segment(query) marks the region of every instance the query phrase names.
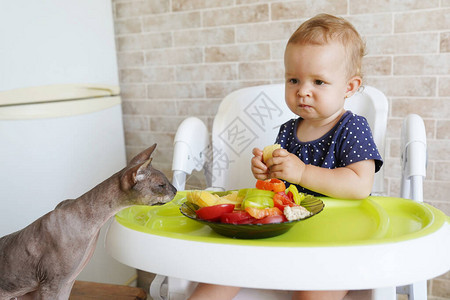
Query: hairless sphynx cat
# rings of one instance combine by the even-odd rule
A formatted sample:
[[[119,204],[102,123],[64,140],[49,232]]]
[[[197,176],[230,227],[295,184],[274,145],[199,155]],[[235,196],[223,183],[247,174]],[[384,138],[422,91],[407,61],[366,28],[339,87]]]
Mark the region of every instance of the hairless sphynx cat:
[[[125,207],[136,205],[152,205],[165,203],[171,200],[176,195],[176,190],[162,173],[151,166],[151,155],[155,148],[156,144],[131,159],[129,165],[77,199],[66,200],[59,203],[55,209],[35,221],[25,228],[0,239],[0,300],[21,299],[68,299],[75,280],[77,276],[88,262],[94,251],[100,228],[115,214]]]

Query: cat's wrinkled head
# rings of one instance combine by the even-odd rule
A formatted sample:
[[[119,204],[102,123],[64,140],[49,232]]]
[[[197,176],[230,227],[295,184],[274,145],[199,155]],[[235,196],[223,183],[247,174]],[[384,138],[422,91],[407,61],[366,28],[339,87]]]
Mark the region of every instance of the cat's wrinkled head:
[[[156,147],[156,143],[153,146],[145,150],[132,159],[129,165],[122,173],[120,177],[120,182],[121,190],[129,194],[128,200],[133,204],[144,205],[148,205],[163,204],[173,199],[177,191],[175,187],[171,184],[165,175],[160,171],[153,168],[151,164],[152,158],[150,157]]]

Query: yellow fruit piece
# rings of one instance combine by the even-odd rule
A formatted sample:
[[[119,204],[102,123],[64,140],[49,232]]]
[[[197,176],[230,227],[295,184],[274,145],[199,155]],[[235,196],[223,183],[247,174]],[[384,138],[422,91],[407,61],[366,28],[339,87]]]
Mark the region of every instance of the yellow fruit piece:
[[[202,201],[207,205],[205,206],[210,206],[219,204],[220,198],[219,196],[206,191],[202,191],[200,197]]]
[[[197,203],[200,198],[201,191],[196,190],[192,190],[187,192],[186,197],[187,202],[189,202],[197,204]]]
[[[205,191],[190,191],[187,193],[186,200],[195,204],[196,204],[201,207],[214,205],[219,204],[220,198],[218,195],[210,193],[211,192]]]
[[[238,197],[238,191],[233,191],[230,193],[221,197],[208,191],[202,191],[194,190],[192,191],[188,191],[186,197],[186,201],[193,203],[201,207],[216,205],[221,204],[234,204],[237,210],[241,204],[244,197]]]
[[[228,194],[221,197],[222,200],[227,200],[231,202],[235,202],[236,200],[237,195],[237,191],[233,191]]]
[[[272,154],[274,150],[279,149],[282,147],[278,144],[274,144],[272,145],[271,145],[264,147],[263,152],[263,160],[265,163],[268,159],[272,158]]]
[[[232,192],[228,194],[221,197],[218,204],[233,204],[235,205],[235,209],[239,209],[244,198],[244,197],[241,196],[240,198],[238,195],[238,191],[232,191]]]

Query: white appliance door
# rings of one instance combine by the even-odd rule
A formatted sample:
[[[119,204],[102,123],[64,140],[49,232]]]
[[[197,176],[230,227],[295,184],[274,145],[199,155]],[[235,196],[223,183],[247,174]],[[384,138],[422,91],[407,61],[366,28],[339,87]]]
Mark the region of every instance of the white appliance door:
[[[57,85],[13,90],[0,92],[0,237],[23,228],[54,208],[58,203],[66,199],[75,199],[124,167],[126,163],[121,104],[118,87]],[[78,278],[83,280],[123,284],[135,275],[136,271],[117,262],[106,253],[103,244],[105,234],[102,230],[94,256]]]

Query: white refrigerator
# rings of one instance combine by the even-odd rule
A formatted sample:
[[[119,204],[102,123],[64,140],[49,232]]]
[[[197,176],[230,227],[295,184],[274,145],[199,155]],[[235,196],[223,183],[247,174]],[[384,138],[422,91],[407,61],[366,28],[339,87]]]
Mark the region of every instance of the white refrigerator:
[[[0,236],[19,230],[55,207],[60,201],[70,198],[76,198],[124,167],[126,163],[120,92],[119,86],[111,0],[0,0]],[[93,258],[77,279],[83,280],[123,284],[135,277],[136,271],[117,262],[108,255],[104,248],[104,234],[103,229]]]

